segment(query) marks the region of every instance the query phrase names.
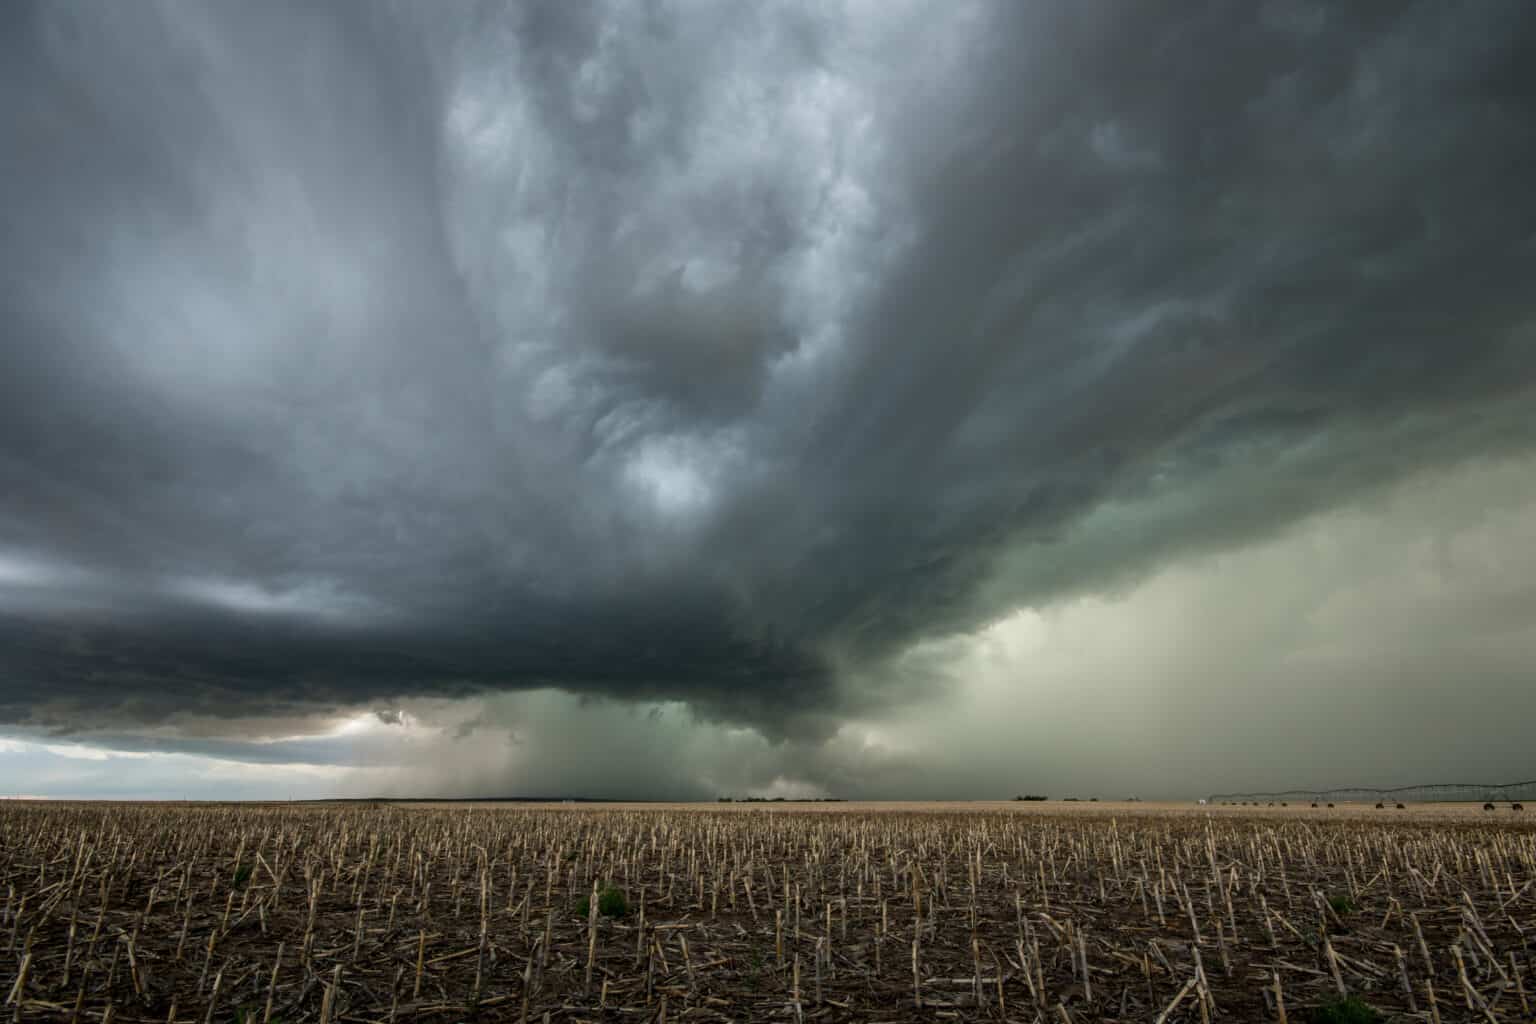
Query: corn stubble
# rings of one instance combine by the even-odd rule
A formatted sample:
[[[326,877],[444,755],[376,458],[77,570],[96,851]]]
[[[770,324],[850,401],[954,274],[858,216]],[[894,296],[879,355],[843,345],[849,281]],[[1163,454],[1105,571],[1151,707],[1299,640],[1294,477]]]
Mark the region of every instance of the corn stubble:
[[[4,1016],[13,1021],[311,1022],[438,1020],[903,1020],[1118,1021],[1305,1020],[1323,1004],[1359,999],[1386,1015],[1427,1022],[1531,1020],[1530,940],[1536,933],[1536,840],[1529,828],[1173,814],[1129,817],[906,810],[829,812],[525,808],[430,809],[370,805],[177,805],[17,804],[0,807]]]

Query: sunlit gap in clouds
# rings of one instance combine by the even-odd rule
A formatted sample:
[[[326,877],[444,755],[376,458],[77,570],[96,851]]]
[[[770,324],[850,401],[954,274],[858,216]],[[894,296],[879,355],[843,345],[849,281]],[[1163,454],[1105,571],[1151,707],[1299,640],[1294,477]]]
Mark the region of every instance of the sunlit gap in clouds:
[[[436,731],[429,728],[424,729],[415,715],[397,708],[382,708],[359,711],[349,711],[340,716],[315,717],[312,721],[316,728],[282,734],[253,737],[249,742],[268,745],[313,740],[375,736],[400,736]]]
[[[251,734],[252,721],[231,729],[230,723],[189,718],[144,730],[62,742],[23,732],[0,737],[0,779],[29,781],[27,793],[41,797],[78,798],[213,798],[225,792],[221,786],[234,785],[233,795],[255,799],[349,795],[360,764],[380,768],[413,761],[412,744],[437,738],[442,729],[420,725],[415,715],[398,709],[369,709],[337,715],[318,715],[286,726],[280,734]],[[8,792],[0,781],[0,795],[21,796]]]
[[[82,744],[39,743],[11,738],[0,739],[0,797],[23,799],[259,799],[316,798],[334,795],[352,769],[338,765],[294,763],[257,763],[172,751],[140,751],[97,748]]]

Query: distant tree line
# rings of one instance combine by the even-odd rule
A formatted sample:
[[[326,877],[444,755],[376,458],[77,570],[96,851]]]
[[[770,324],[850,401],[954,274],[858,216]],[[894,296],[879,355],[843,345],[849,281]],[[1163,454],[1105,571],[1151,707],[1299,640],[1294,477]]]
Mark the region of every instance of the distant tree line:
[[[825,797],[821,798],[749,797],[741,797],[721,796],[716,799],[718,803],[810,803],[833,802],[846,802],[845,798]]]

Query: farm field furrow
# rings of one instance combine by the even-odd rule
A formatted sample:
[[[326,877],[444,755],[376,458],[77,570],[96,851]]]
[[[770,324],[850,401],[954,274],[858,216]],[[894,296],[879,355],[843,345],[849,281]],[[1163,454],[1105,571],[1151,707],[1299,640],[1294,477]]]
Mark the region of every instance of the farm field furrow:
[[[0,804],[4,1020],[116,1022],[569,1021],[1103,1021],[1304,1020],[1347,997],[1399,1021],[1532,1020],[1531,941],[1536,935],[1536,831],[1515,816],[1380,814],[1097,807],[768,806],[222,805]]]

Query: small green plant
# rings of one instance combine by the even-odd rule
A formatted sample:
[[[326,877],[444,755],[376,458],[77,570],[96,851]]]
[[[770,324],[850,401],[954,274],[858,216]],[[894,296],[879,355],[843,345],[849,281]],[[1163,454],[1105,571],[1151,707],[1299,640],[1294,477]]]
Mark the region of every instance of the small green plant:
[[[232,880],[232,888],[239,888],[245,885],[252,876],[254,869],[254,863],[245,862],[238,864]]]
[[[1349,897],[1341,894],[1328,897],[1328,903],[1335,913],[1342,917],[1346,916],[1355,910],[1355,906]]]
[[[1384,1019],[1376,1009],[1356,996],[1332,1001],[1313,1008],[1306,1018],[1309,1024],[1377,1024]]]
[[[600,892],[598,902],[598,912],[602,917],[623,917],[628,915],[629,909],[624,893],[616,887],[607,887]],[[590,897],[584,896],[577,903],[576,909],[578,917],[587,918],[590,913]]]

